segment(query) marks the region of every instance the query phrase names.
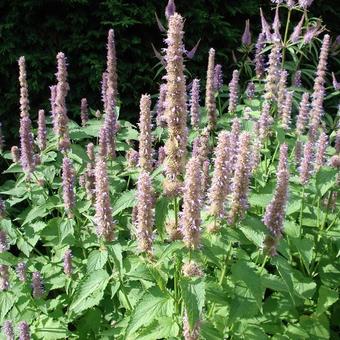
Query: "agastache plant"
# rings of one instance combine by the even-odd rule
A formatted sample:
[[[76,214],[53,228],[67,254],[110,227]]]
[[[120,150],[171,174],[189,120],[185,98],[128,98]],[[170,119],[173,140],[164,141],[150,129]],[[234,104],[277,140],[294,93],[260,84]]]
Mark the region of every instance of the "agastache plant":
[[[20,322],[18,327],[19,331],[19,340],[30,340],[31,338],[30,333],[30,329],[28,323],[25,321],[21,321],[23,322]]]
[[[216,103],[214,85],[214,80],[215,58],[215,51],[212,47],[209,51],[208,66],[207,71],[206,82],[205,105],[207,112],[208,117],[209,127],[212,131],[215,128],[217,116],[216,118]]]
[[[169,27],[166,41],[167,45],[166,54],[166,78],[167,84],[166,107],[165,114],[168,126],[168,138],[165,145],[166,154],[165,167],[166,178],[164,184],[164,191],[168,197],[175,197],[180,191],[182,186],[181,176],[184,172],[185,164],[187,137],[187,128],[186,124],[187,120],[186,91],[183,57],[184,46],[182,41],[184,32],[183,31],[184,19],[176,13],[169,18]]]
[[[192,85],[190,100],[190,113],[191,123],[192,127],[197,128],[195,129],[199,128],[200,118],[200,103],[199,105],[200,97],[200,93],[199,95],[200,89],[200,83],[199,79],[194,79]]]
[[[243,32],[242,38],[241,40],[243,45],[247,46],[251,45],[251,37],[250,26],[250,22],[248,18],[246,21],[244,33]]]
[[[82,98],[81,101],[81,107],[80,105],[81,113],[81,120],[82,126],[85,126],[89,118],[88,115],[88,105],[87,100],[86,98]]]
[[[237,105],[238,101],[238,88],[239,76],[239,72],[238,70],[234,70],[233,72],[232,79],[229,84],[229,101],[228,112],[230,113],[234,113],[236,110]]]
[[[216,64],[214,70],[214,80],[213,85],[215,92],[218,92],[221,88],[223,85],[223,80],[222,65],[220,64]]]
[[[45,115],[45,111],[43,110],[39,110],[38,115],[38,130],[37,143],[39,147],[40,150],[44,150],[46,148],[47,138],[47,133]]]
[[[18,63],[19,67],[19,74],[20,94],[20,114],[21,118],[30,116],[29,115],[29,111],[30,107],[29,106],[28,89],[26,69],[25,57],[21,56],[19,59]]]
[[[64,158],[63,160],[62,173],[63,198],[64,203],[66,212],[67,212],[69,218],[73,218],[73,210],[75,206],[75,195],[74,191],[75,181],[75,171],[72,162],[69,158],[65,157]]]
[[[3,322],[2,331],[6,338],[6,340],[15,340],[15,337],[12,322],[10,320],[6,320]]]
[[[35,271],[37,272],[33,272],[32,277],[32,294],[34,298],[41,298],[45,293],[45,291],[41,274],[39,271]]]

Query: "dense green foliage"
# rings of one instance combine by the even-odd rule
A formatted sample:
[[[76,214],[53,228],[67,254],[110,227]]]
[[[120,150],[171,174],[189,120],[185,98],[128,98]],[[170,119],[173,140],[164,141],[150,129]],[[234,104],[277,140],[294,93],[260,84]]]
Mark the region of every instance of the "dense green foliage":
[[[34,143],[21,131],[21,156],[28,143],[40,158],[33,171],[23,171],[23,157],[17,162],[7,146],[0,153],[0,159],[5,168],[0,178],[0,327],[9,319],[18,335],[18,323],[28,322],[32,339],[109,339],[142,340],[167,339],[204,340],[238,339],[251,340],[316,340],[339,339],[340,213],[339,161],[340,157],[340,90],[332,88],[330,72],[339,66],[339,48],[324,48],[324,59],[319,63],[321,39],[315,37],[307,44],[290,42],[287,34],[283,38],[284,64],[279,55],[264,78],[255,78],[249,51],[254,47],[236,46],[243,27],[232,28],[220,14],[222,8],[201,1],[186,14],[186,5],[177,3],[185,19],[185,44],[192,46],[202,36],[201,50],[193,61],[187,61],[187,84],[197,76],[206,77],[207,47],[213,44],[219,52],[216,59],[222,64],[228,79],[228,70],[235,66],[228,49],[217,49],[229,40],[235,42],[235,63],[241,75],[240,83],[213,89],[212,93],[217,105],[217,122],[214,128],[207,130],[209,118],[204,104],[204,84],[201,88],[200,117],[198,128],[185,119],[188,135],[185,161],[194,160],[203,167],[193,147],[196,138],[207,136],[205,161],[209,160],[208,183],[217,178],[216,144],[221,132],[230,132],[236,117],[240,123],[240,133],[235,133],[235,143],[222,165],[233,167],[226,178],[231,185],[243,176],[244,199],[241,204],[245,216],[232,222],[227,219],[234,203],[233,196],[238,187],[233,185],[223,198],[223,213],[212,217],[210,196],[203,192],[203,180],[197,188],[198,197],[190,197],[185,190],[174,197],[164,195],[167,162],[154,163],[149,174],[128,156],[141,144],[142,128],[126,118],[134,115],[129,109],[135,107],[142,92],[158,91],[157,83],[166,73],[152,57],[152,49],[147,47],[153,37],[162,47],[159,34],[155,29],[153,10],[147,11],[137,4],[126,5],[111,1],[96,3],[83,0],[62,3],[68,11],[66,17],[56,1],[53,13],[60,15],[59,19],[30,32],[33,39],[21,44],[20,53],[26,55]],[[48,85],[54,83],[55,55],[61,48],[69,58],[70,98],[66,98],[74,117],[68,123],[71,146],[60,151],[60,136],[47,115],[47,147],[39,147],[34,111],[42,102],[48,110]],[[101,155],[103,139],[101,133],[110,112],[96,118],[94,109],[101,107],[99,81],[105,66],[105,43],[107,27],[116,27],[120,100],[115,109],[119,115],[114,157]],[[199,208],[200,246],[190,248],[182,234],[184,204],[189,196]],[[277,81],[283,69],[288,70],[288,82],[275,88],[294,95],[285,126],[282,103],[276,98],[268,99],[268,73],[275,71]],[[326,95],[321,97],[321,112],[308,111],[301,132],[296,129],[302,94],[322,90],[325,73]],[[283,228],[275,235],[264,219],[270,203],[274,201],[282,172],[288,176],[280,197],[288,195],[288,200],[282,199],[282,211],[273,224],[283,221]],[[153,230],[152,252],[141,252],[140,232],[134,209],[136,204],[154,217],[147,226]],[[115,224],[114,240],[105,240],[98,231],[98,217],[104,209],[103,195],[108,199]],[[152,147],[156,152],[169,138],[170,115],[168,111],[167,126],[152,125]],[[14,84],[17,72],[16,55],[12,60],[14,67],[8,67],[8,105],[18,106],[18,86]],[[304,181],[301,174],[303,161],[296,156],[297,142],[304,146],[311,144],[313,150]],[[44,13],[37,10],[35,2],[13,3],[13,8],[25,8],[26,20],[37,20]],[[225,4],[231,16],[251,15],[259,10],[239,1],[236,8]],[[91,108],[88,121],[80,125],[78,103],[82,97],[88,97]],[[150,201],[142,200],[140,185],[141,172],[151,177]],[[101,163],[107,164],[108,192],[98,185],[105,176],[98,170]],[[86,176],[92,175],[95,168],[96,190],[89,193]],[[44,58],[29,49],[29,41],[46,49]],[[271,39],[261,53],[267,57],[279,44]],[[294,86],[291,81],[297,69],[302,70],[302,86]],[[249,138],[249,149],[239,147],[242,133]],[[26,264],[26,278],[21,279],[17,264]],[[65,159],[70,160],[76,181],[72,181],[72,171],[65,171]],[[281,145],[287,146],[286,159],[279,161]],[[245,90],[250,79],[254,82],[254,91],[251,95]],[[66,210],[66,202],[73,194],[75,205]],[[94,144],[95,157],[90,156],[87,147],[90,142]],[[324,134],[328,140],[323,151],[319,136]],[[42,283],[32,283],[32,278],[39,271]],[[98,17],[98,21],[89,20],[89,8]],[[75,16],[71,9],[82,9],[84,16]],[[306,26],[316,21],[306,12]],[[4,132],[14,123],[3,119]],[[266,122],[261,121],[265,107],[269,108]],[[227,109],[234,93],[235,109]],[[259,132],[262,122],[266,130],[261,140]],[[72,257],[66,265],[65,254],[71,250]],[[54,39],[46,33],[55,26]],[[188,336],[189,330],[197,329],[197,336]],[[21,111],[21,123],[29,118]],[[171,237],[170,228],[175,229],[177,238]],[[188,170],[183,176],[186,182],[191,175]],[[292,10],[294,16],[302,10],[297,7]],[[287,7],[283,4],[280,10],[285,15]],[[12,41],[22,41],[18,34]],[[162,5],[154,9],[163,13]],[[219,41],[220,33],[228,37]],[[313,90],[315,77],[319,85]],[[13,23],[18,18],[13,10]],[[194,264],[189,272],[187,264]],[[152,109],[157,99],[152,98]],[[70,25],[59,24],[69,20]],[[282,32],[286,28],[282,19]]]
[[[156,70],[152,68],[159,62],[154,56],[151,42],[159,49],[162,45],[162,40],[156,24],[154,13],[157,12],[164,24],[164,10],[165,2],[157,0],[139,1],[110,0],[102,1],[78,0],[43,1],[35,0],[21,0],[9,1],[0,2],[0,55],[1,59],[0,72],[1,81],[0,94],[1,101],[0,120],[7,128],[5,132],[7,139],[14,143],[13,136],[17,136],[18,121],[12,118],[18,111],[17,61],[20,55],[25,55],[28,67],[32,114],[34,118],[40,108],[48,109],[49,86],[54,83],[54,74],[55,56],[61,49],[69,58],[71,92],[68,99],[70,115],[76,117],[82,96],[87,96],[91,107],[99,107],[101,73],[105,70],[105,43],[107,30],[111,27],[116,28],[118,57],[119,88],[123,101],[124,116],[136,120],[139,95],[144,92],[156,93],[158,90],[159,76],[155,80]],[[259,1],[254,0],[211,1],[196,0],[175,2],[179,11],[186,14],[187,21],[191,24],[186,25],[186,42],[189,50],[201,38],[200,46],[194,61],[188,65],[188,70],[197,77],[204,79],[206,71],[201,66],[205,63],[207,51],[211,47],[216,48],[228,79],[228,73],[235,65],[231,52],[239,46],[245,19],[250,18],[252,32],[259,32],[259,20],[258,13]],[[312,7],[312,11],[316,17],[322,16],[328,27],[334,34],[340,31],[338,16],[338,9],[333,0],[315,1]],[[267,1],[260,1],[267,14],[271,13]]]

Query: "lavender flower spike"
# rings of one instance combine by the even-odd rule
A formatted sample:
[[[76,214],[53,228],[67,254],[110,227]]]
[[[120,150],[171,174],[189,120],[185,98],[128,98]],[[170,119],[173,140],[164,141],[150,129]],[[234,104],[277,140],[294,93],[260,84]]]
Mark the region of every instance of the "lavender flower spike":
[[[95,195],[96,199],[95,206],[96,213],[95,216],[96,228],[96,232],[99,237],[103,237],[106,241],[111,242],[114,238],[114,233],[115,225],[112,216],[112,211],[110,203],[109,182],[106,163],[103,158],[99,157],[96,162],[95,173]]]
[[[308,125],[309,115],[309,95],[308,93],[304,93],[301,100],[299,109],[299,113],[297,119],[296,128],[296,132],[298,135],[302,135]]]
[[[290,126],[291,116],[292,107],[293,95],[293,91],[287,91],[286,93],[285,100],[282,111],[282,126],[284,130],[289,130]]]
[[[150,109],[151,105],[151,99],[150,95],[142,95],[140,102],[140,112],[139,127],[140,131],[139,142],[139,165],[144,171],[148,172],[152,172],[152,166],[153,162],[152,157],[152,146],[151,123],[151,113]]]
[[[5,231],[1,230],[0,231],[0,253],[2,253],[8,250],[9,250],[9,245],[7,235]],[[0,199],[1,201],[1,197]]]
[[[305,185],[308,183],[311,176],[313,172],[313,168],[314,150],[314,144],[313,142],[310,138],[306,143],[304,147],[303,153],[303,157],[299,169],[300,176],[299,176],[301,184]]]
[[[232,79],[229,84],[229,101],[228,112],[231,113],[235,112],[236,110],[237,105],[238,101],[238,90],[239,74],[238,70],[234,70],[233,73]]]
[[[252,100],[254,98],[256,89],[255,85],[252,81],[247,84],[246,93],[246,95],[248,100]]]
[[[274,32],[272,36],[273,40],[274,40],[278,41],[281,40],[280,28],[281,26],[279,15],[279,6],[276,7],[276,8],[274,21],[272,25],[273,30]]]
[[[112,97],[113,103],[107,102],[109,103],[106,104],[111,105],[116,102],[118,93],[117,80],[118,79],[117,74],[117,67],[116,50],[115,43],[114,30],[110,29],[108,33],[107,52],[107,91],[112,91]]]
[[[278,86],[280,78],[281,62],[281,46],[279,42],[275,42],[273,47],[269,56],[269,64],[268,69],[265,86],[265,91],[264,98],[269,101],[278,99],[277,98]]]
[[[45,117],[45,111],[43,110],[39,110],[38,115],[38,133],[37,142],[40,149],[40,150],[44,150],[46,148],[47,138],[46,122]]]
[[[161,84],[160,87],[159,92],[159,96],[156,107],[156,122],[157,126],[162,127],[162,128],[166,127],[166,118],[164,114],[166,107],[166,101],[165,103],[166,97],[167,88],[166,84]]]
[[[164,192],[169,197],[173,197],[178,194],[182,186],[182,175],[184,171],[185,165],[187,138],[187,128],[186,124],[187,120],[186,90],[185,81],[183,55],[184,50],[183,41],[183,33],[184,19],[176,13],[169,18],[169,28],[166,41],[167,45],[166,54],[166,77],[167,83],[166,106],[165,115],[168,126],[168,138],[165,145],[166,154],[165,167],[166,178],[164,184]]]
[[[297,87],[302,87],[302,82],[301,78],[302,74],[301,70],[297,70],[294,75],[294,77],[292,81],[292,86]]]
[[[255,69],[257,78],[261,78],[264,76],[265,72],[265,58],[263,53],[262,52],[265,46],[265,35],[264,33],[260,33],[256,44],[255,58],[254,59],[255,65]]]
[[[186,168],[185,181],[184,179],[183,209],[181,215],[180,224],[184,242],[187,248],[196,249],[200,246],[201,207],[201,196],[202,198],[201,189],[201,163],[197,157],[193,157],[188,162]]]
[[[218,137],[218,141],[215,152],[214,167],[212,178],[212,183],[208,194],[209,206],[209,213],[213,216],[220,218],[224,216],[224,205],[228,194],[230,189],[230,185],[231,165],[230,159],[231,154],[230,135],[228,132],[222,131]]]
[[[154,200],[150,174],[144,171],[140,175],[138,180],[137,191],[137,223],[136,230],[138,245],[141,252],[151,253],[152,249],[153,237],[153,233],[154,215],[153,204]]]
[[[15,337],[12,322],[9,320],[5,320],[2,327],[2,331],[6,338],[6,340],[15,340]]]
[[[208,65],[206,81],[206,86],[205,105],[207,112],[208,117],[209,127],[212,131],[215,127],[216,123],[216,103],[214,87],[214,79],[215,57],[215,51],[212,47],[209,51]]]
[[[270,42],[272,39],[272,37],[270,27],[265,18],[263,14],[262,8],[260,8],[260,13],[262,29],[262,33],[266,34],[265,35],[266,40]]]
[[[243,132],[240,137],[239,152],[237,159],[236,166],[231,188],[232,192],[230,204],[230,210],[228,216],[228,222],[233,225],[239,220],[243,218],[246,211],[248,207],[248,196],[249,184],[251,172],[251,157],[250,150],[251,152],[250,134],[246,132]]]
[[[325,163],[325,154],[328,143],[328,138],[327,134],[323,131],[322,131],[316,144],[316,148],[315,167],[315,171],[318,171]]]
[[[20,121],[20,131],[19,129],[20,137],[21,152],[20,161],[21,165],[24,171],[29,175],[35,170],[35,165],[33,147],[33,138],[31,122],[30,118],[27,116],[23,116]]]
[[[332,72],[332,80],[333,86],[335,91],[339,91],[340,89],[340,82],[338,82],[335,76],[334,72]]]
[[[4,202],[0,196],[0,221],[3,216],[4,216],[5,212],[5,207]]]
[[[306,9],[311,6],[311,5],[313,1],[314,0],[299,0],[299,3],[300,7],[303,7],[301,8]]]
[[[11,149],[11,153],[13,162],[15,163],[19,163],[20,161],[20,151],[18,147],[16,146],[12,146]]]
[[[16,270],[17,276],[20,282],[26,282],[27,269],[27,265],[23,262],[19,262],[16,268]]]
[[[43,296],[45,292],[43,283],[41,275],[41,273],[37,271],[32,273],[32,293],[34,298],[39,298]]]
[[[220,90],[223,85],[223,79],[222,66],[220,64],[216,64],[215,68],[214,69],[214,89],[216,92]]]
[[[108,80],[108,74],[107,72],[103,72],[102,76],[101,87],[101,97],[103,104],[104,111],[108,110],[107,109],[108,101],[107,103],[107,98]]]
[[[265,224],[274,238],[281,238],[283,230],[283,224],[285,216],[285,211],[287,203],[288,197],[289,172],[288,167],[288,149],[287,144],[282,144],[280,148],[280,152],[279,163],[277,171],[277,183],[274,195],[272,200],[266,209],[263,219],[264,224]]]
[[[82,126],[85,126],[89,118],[88,115],[88,105],[87,100],[86,98],[82,98],[81,101],[81,120]]]
[[[19,73],[20,93],[20,114],[21,118],[24,117],[28,117],[29,115],[29,109],[28,88],[26,76],[26,72],[25,57],[21,56],[18,61],[19,67]]]
[[[295,27],[292,34],[291,33],[290,39],[292,43],[297,43],[298,41],[301,37],[302,29],[305,18],[305,17],[303,14],[299,22]]]
[[[19,325],[19,340],[29,340],[31,339],[30,334],[29,326],[26,321],[21,321]]]
[[[64,272],[68,277],[72,276],[73,269],[72,266],[72,253],[71,249],[67,249],[64,254]]]
[[[246,46],[249,46],[251,43],[251,37],[250,26],[250,22],[248,18],[246,21],[245,29],[244,32],[242,36],[242,44]]]
[[[271,127],[274,122],[274,121],[270,114],[270,105],[268,102],[264,102],[259,120],[259,138],[262,144],[263,141],[269,136],[271,131],[270,132]]]
[[[287,91],[286,89],[287,85],[287,81],[288,73],[286,70],[282,70],[280,73],[280,77],[278,87],[277,101],[278,111],[279,115],[282,115],[283,110],[286,98]]]
[[[165,15],[168,20],[169,20],[171,16],[175,14],[176,10],[176,6],[175,5],[174,0],[169,0],[167,5],[165,9]]]
[[[62,177],[63,197],[65,208],[68,214],[69,219],[73,217],[72,209],[73,211],[75,204],[75,195],[74,191],[75,179],[75,172],[72,163],[70,159],[66,157],[63,158]]]
[[[9,270],[7,265],[0,264],[0,291],[4,291],[9,289]]]
[[[191,91],[190,106],[190,111],[191,123],[192,127],[196,128],[197,129],[199,128],[200,116],[200,107],[199,102],[200,98],[199,94],[200,88],[200,82],[198,79],[194,79],[193,82]]]

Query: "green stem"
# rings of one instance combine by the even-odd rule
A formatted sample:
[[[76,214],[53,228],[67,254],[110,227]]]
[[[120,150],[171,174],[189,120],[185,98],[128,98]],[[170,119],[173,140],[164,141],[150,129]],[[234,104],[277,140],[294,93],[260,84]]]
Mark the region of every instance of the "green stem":
[[[284,38],[282,53],[282,69],[284,68],[286,53],[287,42],[289,26],[290,25],[291,13],[291,9],[289,9],[287,19],[285,31]]]
[[[124,296],[124,297],[126,300],[128,307],[131,312],[132,308],[132,307],[126,292],[122,279],[121,278],[119,279],[121,287],[121,291]]]
[[[264,258],[263,262],[260,268],[260,274],[262,274],[262,272],[267,261],[268,257],[268,256],[267,254]]]
[[[177,230],[178,227],[178,211],[179,207],[178,206],[178,202],[177,198],[174,198],[174,206],[175,220],[175,224]]]
[[[302,225],[302,221],[304,206],[304,198],[305,190],[305,186],[303,186],[301,197],[301,201],[300,216],[300,235],[301,233]]]

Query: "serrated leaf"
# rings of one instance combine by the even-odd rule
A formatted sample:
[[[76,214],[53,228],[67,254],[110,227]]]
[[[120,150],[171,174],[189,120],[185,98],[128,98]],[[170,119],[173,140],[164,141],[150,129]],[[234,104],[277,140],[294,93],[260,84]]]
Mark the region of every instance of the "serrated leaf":
[[[9,291],[2,291],[0,295],[0,307],[1,305],[0,312],[0,322],[1,326],[3,321],[4,321],[7,314],[18,299],[18,296],[15,294]]]
[[[187,313],[190,329],[193,329],[196,323],[200,318],[201,313],[204,305],[205,297],[205,284],[204,280],[200,278],[196,279],[190,279],[183,277],[180,282],[180,285],[182,293],[183,302]]]
[[[250,267],[248,263],[242,260],[232,266],[232,278],[237,281],[239,280],[244,282],[252,295],[253,296],[260,311],[262,312],[262,301],[264,293],[265,288],[262,286],[262,282],[260,276],[256,273],[254,269]]]
[[[139,328],[143,326],[145,327],[151,324],[155,320],[161,317],[166,316],[171,316],[174,311],[173,301],[169,295],[164,293],[157,287],[153,287],[146,293],[138,303],[133,313],[127,330],[127,334],[130,335],[136,332]]]
[[[108,252],[105,250],[93,250],[89,255],[87,262],[87,272],[90,273],[96,270],[101,269],[103,268],[107,261],[108,257]]]
[[[313,257],[313,253],[314,243],[312,240],[308,239],[304,239],[292,238],[292,242],[297,249],[303,261],[306,268],[309,268],[309,266],[311,262]]]
[[[316,186],[322,197],[330,188],[334,187],[334,186],[336,182],[336,178],[337,170],[329,167],[324,167],[326,168],[321,168],[318,172],[316,176]]]
[[[106,287],[109,281],[109,277],[108,273],[104,270],[98,270],[91,273],[83,278],[78,285],[76,293],[74,298],[69,308],[70,311],[78,314],[87,309],[94,306],[98,305],[102,298]]]
[[[113,216],[115,216],[125,209],[128,208],[133,207],[136,203],[136,190],[129,190],[131,191],[127,191],[122,194],[115,203],[113,207]]]
[[[339,296],[338,292],[333,290],[328,287],[322,285],[319,289],[319,294],[316,311],[316,315],[320,315],[326,311],[327,311],[329,307],[335,303],[338,300]]]

